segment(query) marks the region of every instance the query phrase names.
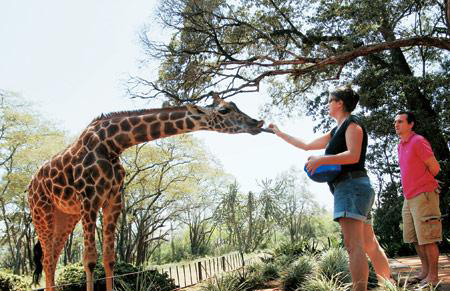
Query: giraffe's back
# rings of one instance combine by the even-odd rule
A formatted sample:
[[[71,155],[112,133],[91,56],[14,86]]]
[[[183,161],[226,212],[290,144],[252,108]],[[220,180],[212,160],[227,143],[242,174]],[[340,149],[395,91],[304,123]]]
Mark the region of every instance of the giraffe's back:
[[[81,201],[80,196],[74,185],[73,170],[73,166],[69,164],[65,165],[63,163],[64,159],[68,158],[63,155],[67,150],[62,153],[52,158],[52,160],[45,162],[33,177],[32,181],[29,188],[29,201],[31,209],[37,208],[42,209],[48,213],[53,206],[63,212],[71,214],[76,214],[80,212]]]

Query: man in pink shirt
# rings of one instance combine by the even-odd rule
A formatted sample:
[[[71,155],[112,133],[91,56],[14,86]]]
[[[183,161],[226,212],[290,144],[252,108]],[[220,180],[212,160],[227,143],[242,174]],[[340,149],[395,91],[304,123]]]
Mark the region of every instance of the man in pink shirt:
[[[439,173],[440,167],[434,155],[429,142],[422,136],[415,133],[413,129],[416,122],[414,116],[411,112],[400,112],[395,118],[395,131],[400,138],[400,142],[398,146],[398,153],[404,198],[404,202],[402,211],[403,229],[403,238],[405,243],[414,243],[417,252],[421,261],[421,273],[412,281],[420,282],[421,286],[431,285],[435,286],[439,283],[438,276],[438,264],[439,250],[436,242],[442,241],[442,234],[441,213],[439,207],[439,189],[438,184],[434,177]]]

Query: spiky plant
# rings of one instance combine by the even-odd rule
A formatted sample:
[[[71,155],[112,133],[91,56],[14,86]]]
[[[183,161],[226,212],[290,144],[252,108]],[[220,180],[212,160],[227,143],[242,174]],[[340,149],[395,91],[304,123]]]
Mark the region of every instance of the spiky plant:
[[[201,291],[243,291],[245,290],[245,286],[241,283],[239,283],[238,279],[234,276],[224,275],[226,276],[221,277],[217,277],[215,276],[209,280],[203,285],[200,287]]]
[[[287,268],[286,273],[282,278],[282,290],[287,291],[296,290],[305,280],[308,276],[312,275],[316,268],[315,257],[311,256],[303,256],[298,259],[294,262]]]
[[[321,255],[319,260],[318,267],[319,272],[329,279],[336,278],[344,283],[351,283],[351,276],[349,270],[348,263],[349,265],[348,255],[345,249],[339,247],[337,248],[332,248],[328,250]]]
[[[332,275],[330,278],[325,275],[319,272],[317,275],[309,277],[307,279],[301,286],[298,290],[307,291],[331,291],[329,290],[338,291],[347,291],[351,290],[351,283],[343,283],[340,279],[339,274]]]

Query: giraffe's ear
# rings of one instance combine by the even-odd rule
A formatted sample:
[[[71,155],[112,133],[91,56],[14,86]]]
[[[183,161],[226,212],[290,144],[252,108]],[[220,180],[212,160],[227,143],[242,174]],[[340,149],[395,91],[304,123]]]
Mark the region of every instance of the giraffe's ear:
[[[213,106],[219,105],[220,104],[222,100],[219,95],[218,93],[213,93]]]

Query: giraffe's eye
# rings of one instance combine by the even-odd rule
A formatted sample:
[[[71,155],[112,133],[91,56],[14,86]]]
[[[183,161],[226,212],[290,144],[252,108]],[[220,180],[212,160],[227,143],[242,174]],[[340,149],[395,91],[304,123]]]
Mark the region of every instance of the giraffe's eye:
[[[230,109],[226,108],[222,108],[217,111],[222,114],[226,114],[230,112]]]

